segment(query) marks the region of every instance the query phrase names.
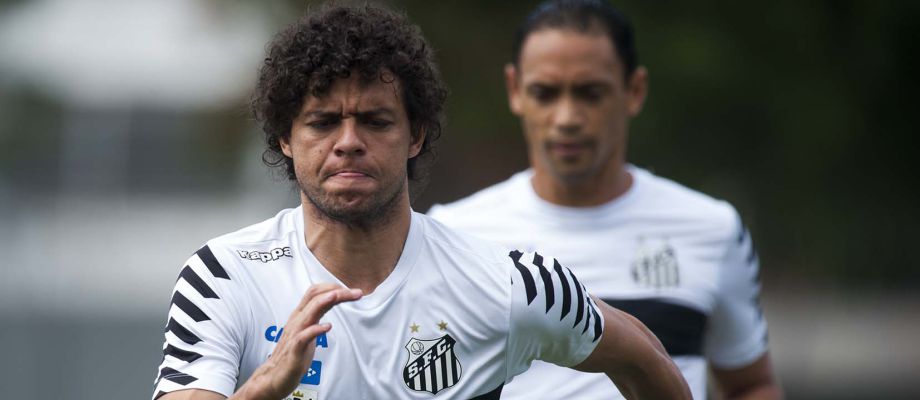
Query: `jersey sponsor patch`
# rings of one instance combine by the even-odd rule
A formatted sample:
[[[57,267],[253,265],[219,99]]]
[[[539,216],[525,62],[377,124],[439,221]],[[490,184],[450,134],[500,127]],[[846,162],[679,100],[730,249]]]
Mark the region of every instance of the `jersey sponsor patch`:
[[[317,360],[313,360],[308,370],[305,375],[301,378],[300,383],[307,385],[319,385],[321,376],[322,368],[322,362]]]
[[[426,340],[411,338],[405,347],[408,353],[408,359],[407,364],[403,371],[403,379],[408,388],[415,391],[421,391],[435,394],[454,385],[462,378],[462,366],[454,351],[456,342],[448,333],[439,338]]]

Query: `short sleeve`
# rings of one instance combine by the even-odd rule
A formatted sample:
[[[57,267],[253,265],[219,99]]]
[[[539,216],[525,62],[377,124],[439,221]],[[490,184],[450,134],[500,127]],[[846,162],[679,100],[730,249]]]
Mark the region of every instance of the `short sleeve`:
[[[171,300],[165,332],[165,341],[163,347],[163,359],[156,379],[153,398],[156,399],[167,393],[185,389],[203,389],[217,392],[229,397],[235,389],[243,346],[242,314],[236,298],[227,295],[232,280],[208,246],[204,246],[189,258],[179,274]]]
[[[751,237],[737,215],[732,234],[728,237],[725,254],[720,269],[716,306],[712,315],[706,340],[706,355],[714,367],[732,369],[743,367],[755,361],[767,351],[767,326],[760,304],[759,260]]]
[[[508,373],[506,380],[527,370],[533,360],[540,360],[565,367],[571,367],[585,360],[595,348],[603,333],[603,317],[585,288],[568,268],[563,267],[557,260],[534,253],[525,254],[518,251],[512,251],[509,256],[513,265],[511,272],[511,318],[508,348]]]

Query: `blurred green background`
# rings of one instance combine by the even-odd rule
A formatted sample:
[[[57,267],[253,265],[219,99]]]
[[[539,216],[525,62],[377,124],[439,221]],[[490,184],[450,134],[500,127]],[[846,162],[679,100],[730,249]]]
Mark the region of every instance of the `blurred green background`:
[[[155,372],[169,291],[182,261],[204,240],[268,217],[282,207],[297,204],[294,190],[260,163],[261,137],[245,108],[265,44],[275,30],[297,18],[309,5],[302,1],[134,0],[0,1],[0,254],[6,255],[0,263],[0,342],[11,361],[0,369],[0,387],[14,398],[33,398],[53,387],[65,398],[142,398],[148,395]],[[632,124],[629,157],[633,163],[735,204],[751,229],[760,252],[775,360],[791,398],[911,398],[919,391],[920,353],[914,344],[920,333],[920,263],[911,254],[920,224],[915,132],[920,1],[860,1],[686,2],[650,0],[615,2],[631,17],[636,29],[640,62],[650,70],[651,91],[642,115]],[[456,199],[527,167],[518,121],[508,112],[500,69],[510,58],[511,37],[517,24],[537,1],[392,1],[420,26],[434,48],[450,91],[447,125],[430,185],[413,206],[418,210]],[[49,367],[44,358],[57,357],[58,367]]]

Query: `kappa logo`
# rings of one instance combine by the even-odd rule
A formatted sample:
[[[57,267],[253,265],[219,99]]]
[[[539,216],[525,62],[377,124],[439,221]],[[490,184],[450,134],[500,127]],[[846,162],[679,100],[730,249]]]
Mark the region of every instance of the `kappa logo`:
[[[237,250],[238,253],[241,258],[249,260],[260,260],[264,263],[271,261],[275,261],[283,257],[287,257],[292,258],[292,252],[290,247],[284,247],[280,248],[276,248],[266,252],[258,251]]]
[[[648,244],[645,239],[640,237],[636,260],[633,262],[631,271],[633,279],[637,284],[648,287],[656,288],[675,287],[680,284],[680,272],[676,253],[673,247],[665,240],[660,243],[656,246]]]
[[[447,333],[438,339],[424,340],[411,338],[405,347],[408,353],[408,359],[407,364],[403,371],[403,379],[408,388],[415,391],[423,391],[435,394],[456,384],[462,376],[462,368],[459,360],[454,352],[456,341]]]

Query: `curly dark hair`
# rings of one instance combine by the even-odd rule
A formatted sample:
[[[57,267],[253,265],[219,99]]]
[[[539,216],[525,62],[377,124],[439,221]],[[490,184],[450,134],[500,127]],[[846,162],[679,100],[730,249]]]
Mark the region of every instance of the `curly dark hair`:
[[[319,97],[327,94],[334,81],[347,78],[353,73],[357,73],[368,82],[377,78],[387,83],[386,71],[392,73],[399,81],[412,135],[416,138],[424,131],[425,137],[420,153],[407,161],[407,167],[410,189],[413,198],[423,189],[428,177],[428,169],[435,160],[434,142],[440,137],[444,121],[443,110],[448,90],[441,78],[430,47],[417,26],[411,24],[404,15],[375,5],[353,5],[327,4],[279,32],[268,46],[267,55],[260,69],[259,77],[251,103],[253,113],[265,134],[267,148],[263,154],[263,162],[272,167],[283,167],[289,180],[296,181],[293,160],[282,153],[280,143],[282,138],[289,138],[293,121],[308,95]]]

